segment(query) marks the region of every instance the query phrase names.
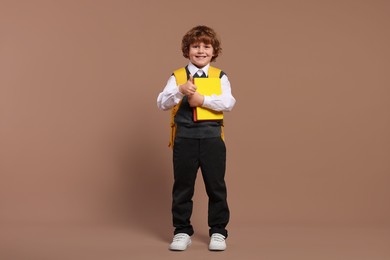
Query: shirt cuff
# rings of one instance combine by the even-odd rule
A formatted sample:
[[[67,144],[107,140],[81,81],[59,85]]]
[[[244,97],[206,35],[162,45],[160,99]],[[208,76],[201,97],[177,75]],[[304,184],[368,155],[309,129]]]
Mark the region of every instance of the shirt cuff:
[[[179,87],[176,88],[176,93],[174,93],[174,96],[179,99],[182,99],[184,96],[184,94],[179,91]]]
[[[204,94],[204,98],[203,105],[201,106],[208,108],[210,108],[210,103],[211,97],[209,96],[205,96]]]

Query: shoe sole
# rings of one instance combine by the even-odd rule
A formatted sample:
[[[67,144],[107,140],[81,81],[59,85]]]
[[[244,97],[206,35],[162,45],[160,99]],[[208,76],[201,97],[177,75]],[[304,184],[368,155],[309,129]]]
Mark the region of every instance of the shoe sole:
[[[225,251],[226,248],[222,249],[210,248],[209,247],[209,251]]]
[[[209,245],[209,250],[212,251],[222,251],[226,250],[227,247],[226,246],[224,247],[210,247]]]
[[[171,248],[170,246],[169,250],[172,251],[184,251],[190,247],[192,243],[191,240],[189,243],[184,249],[180,248]]]

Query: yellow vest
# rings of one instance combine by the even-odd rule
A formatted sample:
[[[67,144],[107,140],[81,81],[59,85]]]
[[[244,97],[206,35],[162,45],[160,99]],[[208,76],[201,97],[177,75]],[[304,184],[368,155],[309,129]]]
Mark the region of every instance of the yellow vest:
[[[182,99],[178,104],[173,107],[171,111],[171,130],[170,141],[168,147],[174,148],[173,147],[173,146],[176,134],[176,129],[177,129],[176,125],[174,121],[175,116],[182,102]],[[174,75],[176,79],[176,82],[177,86],[184,85],[187,81],[187,73],[186,68],[183,67],[174,71]],[[220,69],[210,66],[208,72],[208,77],[211,78],[219,78],[221,71]],[[223,140],[224,138],[223,124],[221,127],[221,136]]]

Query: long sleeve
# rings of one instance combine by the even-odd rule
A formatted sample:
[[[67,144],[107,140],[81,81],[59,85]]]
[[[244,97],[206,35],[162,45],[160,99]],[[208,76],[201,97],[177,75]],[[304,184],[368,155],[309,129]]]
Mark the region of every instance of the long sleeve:
[[[168,80],[168,81],[165,87],[162,92],[158,95],[157,101],[157,105],[159,109],[164,110],[168,110],[180,102],[180,101],[184,96],[179,90],[178,86],[176,84],[176,78],[172,75]]]

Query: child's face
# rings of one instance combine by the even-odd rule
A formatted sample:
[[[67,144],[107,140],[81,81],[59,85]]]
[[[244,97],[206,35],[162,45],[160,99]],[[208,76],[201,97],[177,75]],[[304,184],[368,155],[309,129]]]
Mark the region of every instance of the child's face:
[[[190,45],[189,52],[189,58],[190,62],[199,68],[203,68],[205,66],[210,63],[211,59],[212,59],[214,50],[211,44],[206,44],[202,42],[198,42]]]

